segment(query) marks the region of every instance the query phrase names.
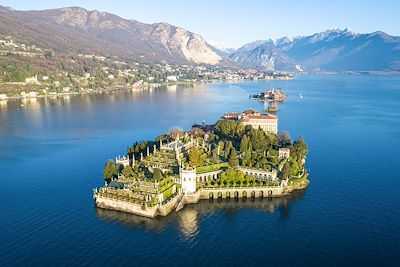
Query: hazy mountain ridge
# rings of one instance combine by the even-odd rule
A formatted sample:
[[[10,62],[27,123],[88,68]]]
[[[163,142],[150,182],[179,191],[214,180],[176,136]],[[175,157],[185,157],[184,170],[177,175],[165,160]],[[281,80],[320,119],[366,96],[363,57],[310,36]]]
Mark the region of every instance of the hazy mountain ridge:
[[[259,52],[260,48],[258,47],[244,53],[234,53],[229,56],[236,63],[252,67],[259,67],[261,62],[269,61],[278,63],[276,69],[289,69],[296,70],[300,65],[302,69],[311,70],[342,71],[400,71],[400,37],[391,36],[381,32],[376,32],[369,34],[360,34],[347,28],[343,30],[337,29],[332,29],[319,33],[308,36],[284,37],[279,39],[271,44],[270,39],[259,46],[264,46],[263,53]],[[265,47],[265,43],[269,44]]]
[[[74,7],[36,11],[16,11],[12,9],[1,7],[0,30],[0,35],[11,35],[26,42],[31,42],[43,47],[47,47],[56,51],[65,52],[99,53],[127,57],[144,61],[166,61],[174,63],[183,63],[216,64],[222,62],[223,58],[216,53],[213,47],[206,43],[201,36],[190,32],[184,29],[165,23],[146,24],[133,20],[127,20],[106,12],[91,11],[78,7]]]
[[[308,36],[283,37],[274,41],[270,39],[251,42],[237,49],[222,47],[216,44],[217,48],[209,44],[199,35],[167,23],[146,24],[135,20],[128,20],[106,12],[91,11],[78,7],[71,7],[55,9],[34,11],[19,11],[9,8],[0,6],[0,36],[6,36],[10,35],[27,44],[32,44],[61,53],[68,53],[99,54],[105,56],[116,56],[122,59],[128,58],[146,63],[165,62],[183,64],[233,65],[271,70],[279,70],[296,71],[300,70],[313,71],[400,71],[400,37],[391,36],[381,32],[376,32],[368,34],[360,34],[349,29],[341,30],[336,28]]]
[[[234,53],[230,55],[230,59],[236,63],[242,66],[249,67],[253,67],[261,69],[272,70],[294,70],[295,66],[294,62],[280,51],[275,48],[273,41],[267,41],[259,45],[253,43],[244,46],[240,48]]]

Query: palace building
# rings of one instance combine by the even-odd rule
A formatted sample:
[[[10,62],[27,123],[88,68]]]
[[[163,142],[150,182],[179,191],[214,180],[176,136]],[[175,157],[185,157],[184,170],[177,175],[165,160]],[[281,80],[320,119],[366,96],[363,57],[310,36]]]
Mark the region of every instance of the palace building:
[[[249,109],[240,114],[238,113],[226,113],[223,118],[229,119],[242,120],[244,125],[250,125],[254,128],[256,129],[260,128],[266,132],[267,133],[272,133],[277,134],[278,130],[278,118],[276,115],[268,114],[262,114],[251,109]]]

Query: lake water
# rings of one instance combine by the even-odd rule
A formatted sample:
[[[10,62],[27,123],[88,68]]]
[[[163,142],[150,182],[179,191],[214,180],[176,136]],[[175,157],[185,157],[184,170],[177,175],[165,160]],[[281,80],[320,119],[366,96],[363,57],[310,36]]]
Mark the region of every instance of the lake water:
[[[113,266],[118,265],[145,266],[209,266],[324,265],[398,265],[400,258],[400,77],[348,76],[331,76],[301,76],[291,81],[249,82],[209,84],[186,88],[170,87],[166,89],[147,92],[123,92],[110,94],[27,100],[21,108],[21,100],[0,102],[0,266]],[[197,205],[189,205],[179,212],[153,220],[118,212],[96,209],[92,197],[92,188],[102,186],[102,169],[106,160],[125,153],[126,147],[136,141],[153,138],[176,125],[188,130],[192,124],[201,122],[212,123],[227,111],[241,111],[247,108],[262,110],[263,103],[249,101],[248,96],[267,87],[282,87],[289,95],[288,100],[279,106],[279,130],[288,130],[293,139],[303,135],[310,149],[307,164],[310,174],[311,185],[305,190],[297,192],[288,197],[269,200],[214,202],[203,201]]]

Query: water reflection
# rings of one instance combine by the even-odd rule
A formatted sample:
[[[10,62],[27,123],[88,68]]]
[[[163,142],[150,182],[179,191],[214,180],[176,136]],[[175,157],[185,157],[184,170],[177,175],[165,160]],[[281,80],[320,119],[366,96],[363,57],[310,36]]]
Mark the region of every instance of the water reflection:
[[[145,228],[148,230],[160,233],[169,225],[173,225],[178,227],[185,239],[193,239],[199,231],[201,218],[206,219],[207,216],[216,213],[221,213],[225,216],[233,216],[245,210],[255,210],[260,212],[277,213],[281,219],[285,220],[289,218],[293,204],[302,199],[307,189],[294,191],[291,195],[278,198],[250,199],[239,199],[203,200],[196,204],[192,204],[186,205],[183,209],[178,212],[173,212],[166,217],[158,217],[154,219],[146,218],[124,212],[108,210],[100,208],[96,208],[96,214],[99,219],[115,222],[130,228]]]
[[[163,91],[169,93],[172,97],[177,91],[181,91],[189,88],[192,89],[202,87],[204,87],[204,84],[181,84],[177,85],[164,85],[157,87],[153,87],[131,90],[122,90],[106,92],[97,92],[90,94],[81,94],[50,95],[45,97],[27,98],[19,98],[4,100],[0,100],[0,109],[9,110],[22,109],[31,109],[45,108],[51,106],[55,106],[66,107],[70,106],[73,102],[90,104],[93,100],[107,100],[107,103],[125,100],[133,100],[144,95],[154,96],[154,93]]]

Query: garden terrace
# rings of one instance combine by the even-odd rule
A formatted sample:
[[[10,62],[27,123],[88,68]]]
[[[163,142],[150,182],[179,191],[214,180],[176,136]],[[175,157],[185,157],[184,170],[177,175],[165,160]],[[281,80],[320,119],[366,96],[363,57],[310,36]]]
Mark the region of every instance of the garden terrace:
[[[197,167],[196,172],[197,170],[197,174],[202,174],[204,173],[218,171],[226,169],[230,166],[229,165],[227,162],[222,162],[224,163],[220,163],[211,165]]]
[[[107,187],[105,188],[101,188],[98,192],[99,196],[100,196],[111,199],[116,199],[122,201],[139,204],[143,204],[147,201],[145,201],[145,196],[141,194],[127,190],[120,190],[108,188]]]
[[[145,166],[162,169],[163,170],[167,170],[172,168],[178,165],[178,162],[177,162],[175,153],[171,151],[167,151],[163,150],[164,151],[156,151],[152,154],[151,154],[141,161]]]
[[[124,186],[113,188],[106,187],[99,191],[95,190],[94,195],[99,197],[98,206],[127,211],[153,217],[157,214],[166,215],[176,207],[183,207],[184,203],[196,203],[199,198],[208,199],[211,192],[214,198],[222,192],[228,197],[244,197],[255,192],[259,195],[278,196],[306,186],[308,182],[304,164],[308,149],[302,137],[292,144],[280,142],[276,134],[268,133],[261,129],[250,126],[244,126],[240,120],[220,119],[213,127],[209,127],[209,132],[199,128],[196,132],[196,137],[192,136],[194,127],[190,136],[186,132],[186,137],[179,139],[179,134],[176,134],[176,140],[168,143],[163,143],[159,137],[157,142],[149,141],[139,143],[127,149],[129,154],[140,155],[140,160],[136,157],[132,166],[117,166],[114,162],[109,160],[104,169],[104,178],[109,182],[119,183]],[[125,203],[138,203],[152,208],[151,215],[139,207]],[[155,149],[159,141],[160,149]],[[118,204],[119,199],[124,203]],[[146,158],[142,157],[146,151]],[[204,190],[211,191],[204,194]],[[116,199],[115,203],[109,199]]]

